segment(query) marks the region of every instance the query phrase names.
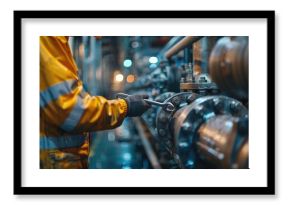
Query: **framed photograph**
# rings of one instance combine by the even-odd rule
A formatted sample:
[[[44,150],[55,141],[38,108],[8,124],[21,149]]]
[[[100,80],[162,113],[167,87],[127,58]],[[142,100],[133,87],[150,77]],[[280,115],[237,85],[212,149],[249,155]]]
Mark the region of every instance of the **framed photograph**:
[[[14,11],[14,195],[41,194],[145,195],[247,194],[275,195],[275,11]]]

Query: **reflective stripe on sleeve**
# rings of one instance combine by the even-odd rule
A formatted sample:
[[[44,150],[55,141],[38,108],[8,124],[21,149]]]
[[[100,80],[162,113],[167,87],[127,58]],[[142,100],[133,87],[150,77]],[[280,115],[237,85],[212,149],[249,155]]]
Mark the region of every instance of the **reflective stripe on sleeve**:
[[[83,114],[85,108],[84,105],[83,100],[81,96],[78,96],[77,98],[77,102],[75,106],[73,108],[69,115],[65,120],[63,124],[61,126],[62,129],[68,132],[73,130],[76,126],[80,120]]]
[[[54,137],[50,136],[41,136],[40,139],[40,148],[41,150],[56,149],[66,148],[79,147],[83,144],[85,140],[85,136],[81,135],[77,135],[75,136],[58,136]]]
[[[67,80],[52,86],[41,92],[40,93],[40,107],[42,108],[44,107],[52,101],[57,99],[61,96],[67,94],[69,94],[72,90],[77,84],[77,80],[70,79],[72,80]]]

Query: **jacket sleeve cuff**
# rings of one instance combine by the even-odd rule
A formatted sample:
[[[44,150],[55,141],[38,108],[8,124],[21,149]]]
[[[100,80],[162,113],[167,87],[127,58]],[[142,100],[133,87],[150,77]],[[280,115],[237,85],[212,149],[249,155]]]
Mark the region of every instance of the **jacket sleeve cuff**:
[[[124,110],[124,115],[127,116],[128,108],[128,106],[126,100],[122,99],[119,99],[120,105],[121,105],[121,109]]]

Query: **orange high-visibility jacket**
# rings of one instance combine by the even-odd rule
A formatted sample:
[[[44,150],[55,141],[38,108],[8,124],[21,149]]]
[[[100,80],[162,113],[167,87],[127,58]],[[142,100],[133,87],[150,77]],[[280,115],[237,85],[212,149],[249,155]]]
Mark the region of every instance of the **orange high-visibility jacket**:
[[[88,140],[85,133],[92,131],[111,129],[120,125],[126,116],[127,108],[126,101],[122,99],[112,100],[108,100],[100,96],[91,96],[83,90],[82,82],[78,79],[78,69],[71,54],[68,42],[68,37],[60,36],[41,36],[40,39],[40,168],[87,168],[88,148]]]

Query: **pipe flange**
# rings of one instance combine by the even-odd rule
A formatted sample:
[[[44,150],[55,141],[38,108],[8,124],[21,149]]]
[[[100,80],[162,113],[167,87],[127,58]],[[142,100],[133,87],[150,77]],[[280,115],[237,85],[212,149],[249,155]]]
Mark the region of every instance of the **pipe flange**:
[[[210,96],[202,97],[198,98],[189,105],[184,107],[180,109],[171,116],[171,121],[168,123],[173,126],[173,138],[174,148],[175,152],[179,155],[184,167],[189,168],[194,165],[195,157],[194,150],[194,144],[198,139],[198,135],[197,131],[202,124],[217,115],[227,115],[238,118],[242,118],[248,115],[248,111],[246,107],[241,103],[235,99],[224,96]]]
[[[192,94],[191,92],[185,92],[181,93],[175,94],[165,100],[164,102],[168,102],[172,103],[175,107],[175,109],[174,110],[170,112],[159,108],[158,113],[156,119],[156,127],[158,136],[160,137],[163,142],[164,142],[172,148],[172,137],[170,134],[170,130],[169,124],[171,120],[172,117],[176,111],[185,106],[188,105],[188,100]]]

